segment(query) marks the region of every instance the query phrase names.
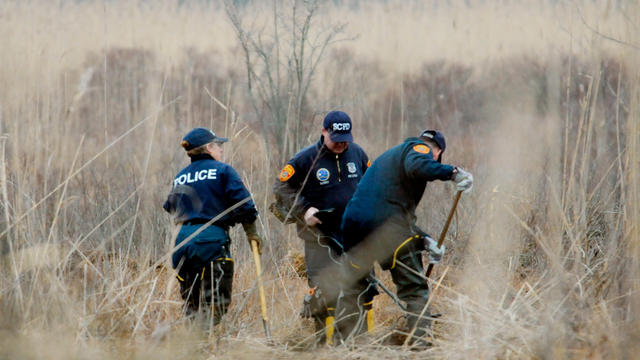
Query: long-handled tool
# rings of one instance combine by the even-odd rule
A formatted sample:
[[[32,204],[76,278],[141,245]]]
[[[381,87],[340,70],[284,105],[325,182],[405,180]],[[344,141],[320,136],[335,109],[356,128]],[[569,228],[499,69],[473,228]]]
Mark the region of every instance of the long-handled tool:
[[[261,310],[264,328],[267,340],[271,343],[271,337],[269,328],[268,323],[268,319],[266,303],[265,295],[262,280],[262,276],[260,256],[257,242],[252,239],[251,244],[254,259],[256,266],[256,271],[258,284],[259,296],[261,306]]]
[[[438,242],[438,248],[441,248],[442,245],[456,209],[460,198],[463,191],[458,191],[455,198],[453,205],[450,211],[444,227],[440,235]],[[426,272],[426,277],[429,278],[433,268],[433,264],[429,264],[428,268]]]
[[[442,245],[456,209],[460,198],[463,191],[458,191],[455,197],[454,202],[450,211],[444,227],[440,235],[438,242],[438,248],[441,248]],[[404,346],[407,346],[414,335],[418,325],[417,320],[416,323],[409,334],[406,338],[404,342]],[[433,268],[433,264],[429,264],[425,276],[425,280],[428,280]],[[424,306],[418,318],[422,318],[424,316],[430,301]],[[408,268],[405,264],[399,264],[406,268]],[[440,315],[439,313],[435,317],[439,317]],[[433,318],[434,316],[429,316]]]
[[[403,311],[407,311],[407,306],[400,301],[400,300],[395,293],[394,293],[389,289],[376,277],[370,274],[368,277],[368,280],[373,283],[385,292]]]

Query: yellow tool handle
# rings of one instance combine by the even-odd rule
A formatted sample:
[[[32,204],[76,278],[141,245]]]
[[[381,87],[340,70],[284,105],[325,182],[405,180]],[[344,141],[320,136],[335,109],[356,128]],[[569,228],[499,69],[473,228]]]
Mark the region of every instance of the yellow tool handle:
[[[268,320],[266,302],[266,300],[262,280],[262,276],[260,256],[257,243],[255,240],[251,240],[251,245],[254,259],[256,266],[256,271],[258,283],[259,296],[261,307],[262,317],[265,322]]]

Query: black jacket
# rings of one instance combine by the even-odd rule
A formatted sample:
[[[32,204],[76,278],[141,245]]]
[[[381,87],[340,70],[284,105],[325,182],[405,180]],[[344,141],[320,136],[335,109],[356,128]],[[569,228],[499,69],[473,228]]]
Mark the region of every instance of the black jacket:
[[[347,149],[342,154],[334,154],[324,146],[324,140],[322,136],[320,140],[315,144],[300,151],[291,159],[283,169],[274,187],[274,191],[278,200],[293,208],[291,212],[294,217],[302,221],[304,213],[309,207],[314,207],[320,210],[335,209],[330,214],[326,214],[322,219],[323,223],[316,226],[327,235],[333,236],[338,234],[343,213],[347,203],[355,191],[360,180],[367,169],[369,161],[367,156],[361,147],[354,143],[350,143]]]
[[[425,190],[427,182],[437,180],[450,180],[453,174],[453,166],[439,163],[434,158],[431,150],[420,138],[408,138],[403,143],[388,150],[375,160],[362,179],[357,190],[346,207],[342,222],[342,232],[345,251],[359,242],[380,225],[391,219],[409,227],[413,226],[416,219],[415,210]]]
[[[236,171],[230,165],[214,160],[208,153],[191,157],[191,164],[180,171],[175,177],[172,190],[163,206],[166,211],[176,214],[176,222],[204,223],[217,216],[225,210],[240,201],[251,196]],[[231,226],[237,223],[253,223],[258,215],[253,200],[249,200],[221,218],[215,224],[224,228]]]

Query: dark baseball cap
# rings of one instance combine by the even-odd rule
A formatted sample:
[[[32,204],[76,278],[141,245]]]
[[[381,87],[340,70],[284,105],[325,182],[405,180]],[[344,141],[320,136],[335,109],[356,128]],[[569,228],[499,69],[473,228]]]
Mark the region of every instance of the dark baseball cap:
[[[331,141],[336,142],[353,142],[353,137],[351,133],[352,124],[349,116],[345,112],[339,111],[331,111],[325,116],[324,120],[323,127],[329,132]]]
[[[442,161],[442,156],[446,148],[446,144],[444,136],[440,131],[436,130],[423,130],[419,136],[423,138],[427,138],[431,140],[437,144],[441,151],[440,155],[437,161],[440,162]]]
[[[221,143],[227,142],[229,140],[227,138],[219,137],[212,131],[206,128],[195,128],[190,131],[184,136],[183,141],[187,142],[187,146],[184,146],[185,150],[190,150],[198,147],[212,142]]]

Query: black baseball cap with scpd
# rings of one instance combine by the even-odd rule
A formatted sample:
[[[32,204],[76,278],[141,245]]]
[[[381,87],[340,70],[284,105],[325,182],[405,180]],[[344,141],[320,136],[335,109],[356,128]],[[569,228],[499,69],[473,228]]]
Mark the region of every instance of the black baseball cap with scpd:
[[[190,131],[184,136],[183,141],[187,143],[186,146],[182,145],[187,151],[212,142],[221,143],[227,142],[229,138],[220,137],[216,136],[214,132],[206,128],[195,128]]]
[[[438,162],[442,162],[442,157],[444,152],[446,148],[446,144],[444,136],[440,131],[436,130],[423,130],[419,136],[423,138],[427,138],[431,140],[437,144],[441,151],[441,152],[437,160]]]
[[[352,124],[349,116],[345,112],[341,111],[331,111],[325,116],[323,124],[324,129],[329,132],[331,141],[336,142],[353,142],[353,137],[351,133]]]

